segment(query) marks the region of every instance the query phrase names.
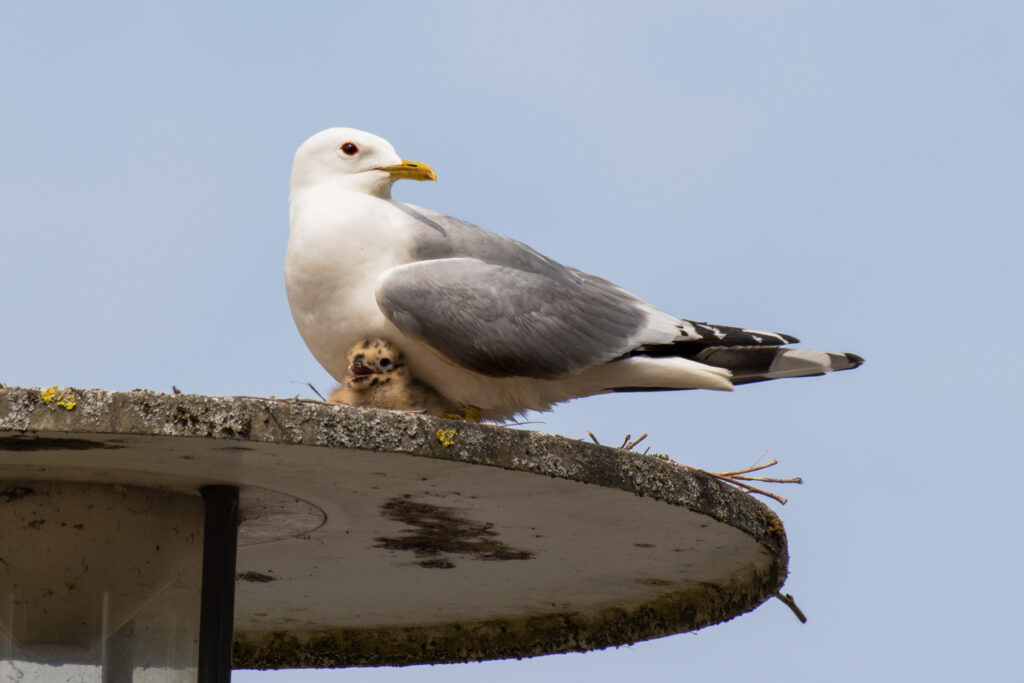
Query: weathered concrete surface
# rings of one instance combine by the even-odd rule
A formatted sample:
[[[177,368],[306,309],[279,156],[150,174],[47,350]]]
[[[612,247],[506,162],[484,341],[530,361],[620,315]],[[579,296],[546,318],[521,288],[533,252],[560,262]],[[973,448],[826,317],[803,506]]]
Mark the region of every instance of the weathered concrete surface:
[[[5,602],[0,617],[0,657],[58,667],[68,664],[102,665],[106,649],[108,665],[115,671],[130,671],[136,666],[195,670],[198,652],[195,642],[199,627],[204,512],[201,499],[186,493],[142,487],[86,482],[24,480],[0,482],[0,594]],[[53,680],[39,668],[22,671],[25,680]],[[15,680],[5,676],[0,662],[0,680]],[[120,648],[111,643],[131,644]],[[130,627],[117,634],[129,621]]]
[[[47,394],[40,389],[0,388],[0,477],[10,478],[21,467],[38,477],[86,462],[116,482],[149,438],[164,459],[134,485],[167,476],[178,489],[195,479],[197,484],[229,481],[236,471],[240,484],[274,488],[328,510],[326,527],[301,537],[318,540],[318,552],[362,527],[330,528],[349,514],[336,500],[282,486],[259,469],[289,468],[312,452],[317,464],[303,476],[318,479],[317,471],[350,468],[330,484],[336,490],[371,473],[394,481],[391,497],[373,499],[376,525],[359,550],[376,549],[397,568],[396,578],[416,571],[430,580],[465,572],[479,578],[485,591],[488,572],[516,581],[520,567],[544,568],[564,542],[551,539],[578,515],[583,526],[596,499],[626,515],[653,515],[643,532],[694,536],[706,548],[718,542],[697,534],[724,533],[721,552],[713,561],[713,579],[696,566],[693,576],[655,575],[623,579],[634,592],[596,581],[577,598],[548,609],[482,604],[479,618],[467,618],[465,606],[441,606],[418,614],[411,623],[385,623],[387,615],[365,616],[366,627],[340,619],[333,626],[319,613],[278,620],[260,605],[274,605],[273,593],[288,582],[271,580],[275,543],[258,546],[251,556],[239,552],[239,614],[236,614],[235,668],[374,666],[532,656],[551,652],[582,651],[688,631],[730,619],[759,605],[782,587],[788,561],[784,531],[778,517],[761,502],[705,474],[653,457],[513,428],[466,423],[387,411],[267,400],[65,389]],[[487,508],[496,491],[522,486],[539,498],[559,494],[567,499],[580,495],[580,513],[574,507],[535,543],[515,524],[515,516],[536,504]],[[464,535],[438,547],[406,547],[413,532],[406,517],[435,507],[423,524],[434,532],[446,523]],[[414,489],[397,471],[413,462],[417,480],[435,480],[457,490]],[[666,547],[670,540],[631,541],[632,547]],[[700,545],[679,546],[674,557],[694,557]],[[607,585],[619,602],[602,602],[598,587]],[[668,560],[651,560],[651,571],[663,572]],[[461,554],[466,547],[484,549],[475,558]],[[486,479],[501,478],[501,488],[489,488]],[[214,473],[201,483],[204,461]],[[303,552],[288,544],[282,552],[293,555]],[[555,563],[544,576],[558,577]]]

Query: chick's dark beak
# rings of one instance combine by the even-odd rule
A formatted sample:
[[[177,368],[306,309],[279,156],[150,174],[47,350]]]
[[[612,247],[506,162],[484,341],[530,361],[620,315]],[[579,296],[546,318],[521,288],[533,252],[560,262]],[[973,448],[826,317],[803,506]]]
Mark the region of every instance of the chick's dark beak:
[[[366,380],[368,375],[372,374],[373,370],[365,364],[364,358],[360,355],[353,359],[348,369],[351,376],[348,379],[349,382],[357,383]]]

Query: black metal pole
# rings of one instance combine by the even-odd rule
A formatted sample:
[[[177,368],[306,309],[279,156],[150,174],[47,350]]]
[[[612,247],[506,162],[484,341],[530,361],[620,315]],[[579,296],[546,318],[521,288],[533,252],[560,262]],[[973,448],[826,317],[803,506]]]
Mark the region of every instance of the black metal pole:
[[[237,544],[238,510],[238,488],[233,486],[207,486],[200,489],[205,505],[200,631],[199,642],[198,683],[226,683],[230,681],[231,667]]]

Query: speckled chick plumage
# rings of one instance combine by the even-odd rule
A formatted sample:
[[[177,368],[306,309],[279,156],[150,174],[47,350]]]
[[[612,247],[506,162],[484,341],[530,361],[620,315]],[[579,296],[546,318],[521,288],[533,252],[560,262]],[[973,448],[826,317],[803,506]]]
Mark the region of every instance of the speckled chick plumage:
[[[407,365],[403,354],[392,344],[385,339],[373,338],[359,341],[350,348],[348,354],[349,370],[344,382],[329,396],[328,403],[365,406],[410,412],[423,412],[433,415],[458,415],[461,411],[432,389],[415,378]]]

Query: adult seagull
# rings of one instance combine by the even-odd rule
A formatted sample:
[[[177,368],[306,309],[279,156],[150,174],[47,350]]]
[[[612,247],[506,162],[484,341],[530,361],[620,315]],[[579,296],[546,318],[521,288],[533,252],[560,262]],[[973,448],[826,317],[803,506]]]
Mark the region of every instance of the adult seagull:
[[[347,351],[358,341],[377,337],[391,342],[403,353],[414,376],[454,404],[477,410],[483,419],[504,420],[529,410],[544,410],[561,401],[608,392],[677,389],[731,390],[735,385],[780,378],[815,375],[858,367],[864,360],[853,354],[781,348],[799,340],[787,335],[691,321],[670,316],[609,281],[563,265],[519,242],[455,218],[391,199],[391,187],[398,179],[437,180],[431,166],[401,159],[386,139],[352,128],[332,128],[311,136],[296,151],[290,184],[290,233],[285,266],[287,294],[295,323],[313,355],[336,380],[344,382],[348,369]]]

